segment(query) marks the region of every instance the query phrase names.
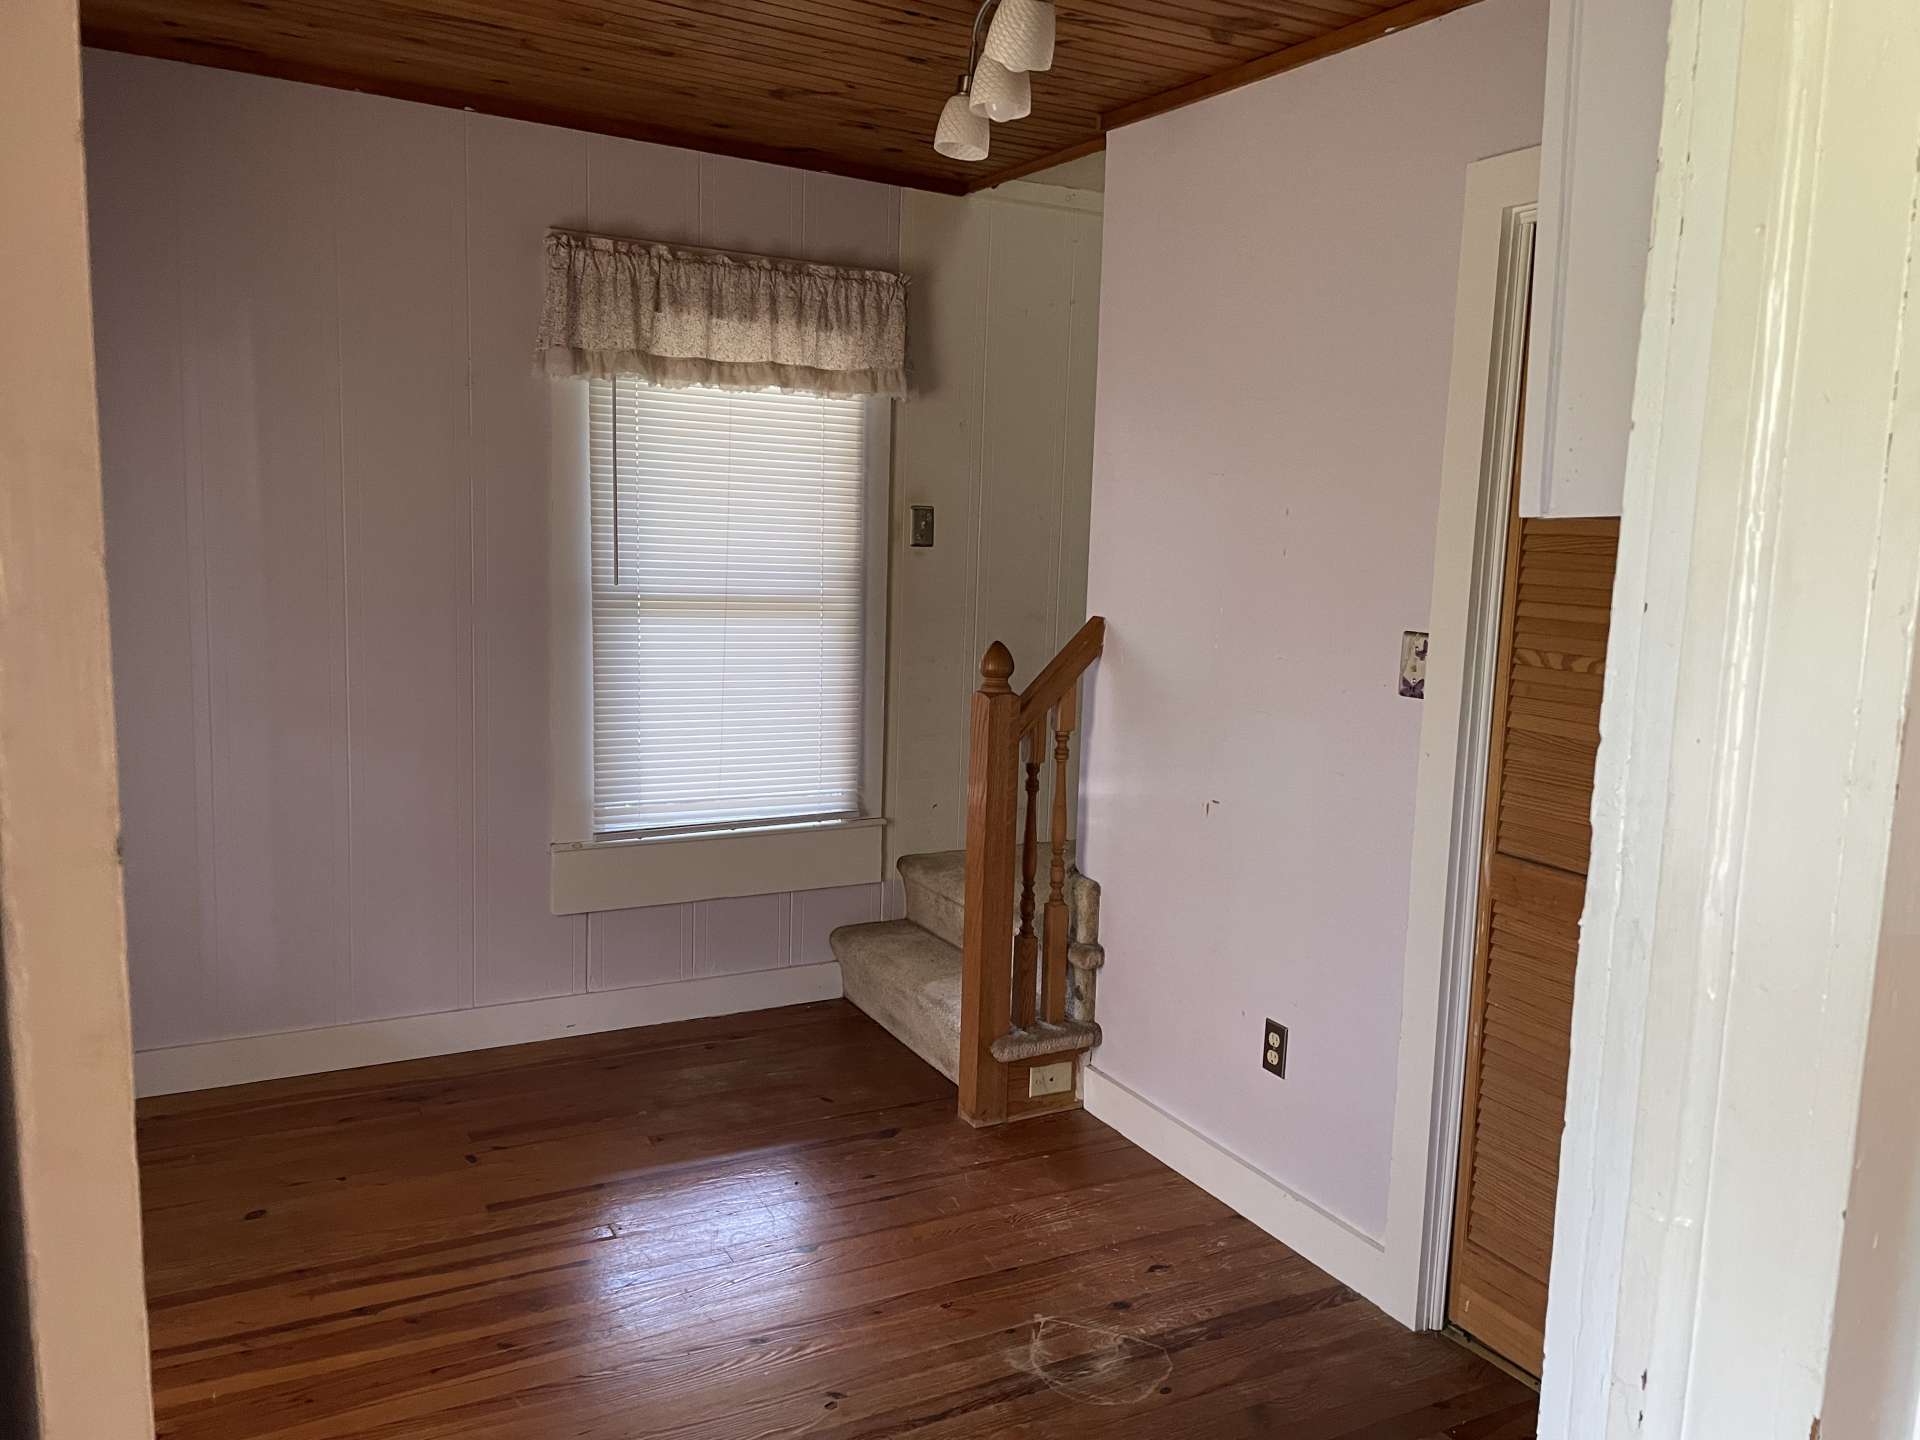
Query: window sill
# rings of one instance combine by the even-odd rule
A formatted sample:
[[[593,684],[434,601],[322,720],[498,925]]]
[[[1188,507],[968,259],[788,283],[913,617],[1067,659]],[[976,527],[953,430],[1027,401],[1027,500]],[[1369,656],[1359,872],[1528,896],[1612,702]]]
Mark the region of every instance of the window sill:
[[[878,817],[622,837],[551,847],[550,909],[559,915],[873,883],[883,879],[883,819]]]

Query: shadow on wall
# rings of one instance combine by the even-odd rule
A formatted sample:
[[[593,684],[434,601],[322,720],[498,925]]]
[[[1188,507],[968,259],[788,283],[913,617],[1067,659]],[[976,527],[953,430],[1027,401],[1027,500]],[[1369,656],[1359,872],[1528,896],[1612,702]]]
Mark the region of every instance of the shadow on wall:
[[[15,1112],[11,1087],[12,1065],[9,1047],[4,1067],[0,1067],[0,1415],[14,1416],[13,1440],[35,1440],[39,1433],[28,1327],[25,1245],[17,1156]],[[4,985],[0,985],[0,1037],[9,1036]]]

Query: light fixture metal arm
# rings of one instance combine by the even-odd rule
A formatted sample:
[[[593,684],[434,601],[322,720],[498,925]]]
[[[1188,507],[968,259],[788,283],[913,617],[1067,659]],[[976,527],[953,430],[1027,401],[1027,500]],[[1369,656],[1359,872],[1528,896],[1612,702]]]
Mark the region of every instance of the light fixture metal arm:
[[[977,10],[971,33],[967,74],[970,78],[975,73],[980,37],[981,24],[988,11],[998,5],[999,0],[983,0]]]

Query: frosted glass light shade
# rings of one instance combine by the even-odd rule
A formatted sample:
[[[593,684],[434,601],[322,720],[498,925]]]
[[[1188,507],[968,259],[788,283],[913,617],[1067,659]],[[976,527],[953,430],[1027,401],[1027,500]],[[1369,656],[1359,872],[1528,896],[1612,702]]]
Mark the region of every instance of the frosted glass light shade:
[[[976,68],[970,89],[970,107],[973,114],[997,122],[1014,121],[1025,117],[1031,113],[1031,87],[1028,75],[1011,71],[995,60],[982,58]]]
[[[956,160],[977,161],[985,159],[989,153],[990,128],[986,117],[973,113],[970,107],[967,82],[963,79],[958,91],[945,102],[937,124],[934,147],[939,154]]]
[[[1000,0],[989,28],[981,55],[1015,73],[1050,70],[1055,56],[1056,12],[1052,0]]]

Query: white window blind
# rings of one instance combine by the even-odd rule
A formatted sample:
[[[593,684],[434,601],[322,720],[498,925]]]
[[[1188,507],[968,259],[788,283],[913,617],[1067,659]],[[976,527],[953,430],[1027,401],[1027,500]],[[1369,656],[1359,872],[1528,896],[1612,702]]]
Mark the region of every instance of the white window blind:
[[[620,376],[590,381],[589,416],[592,502],[594,819],[596,833],[850,815],[859,810],[862,767],[866,432],[864,399],[658,388]]]

